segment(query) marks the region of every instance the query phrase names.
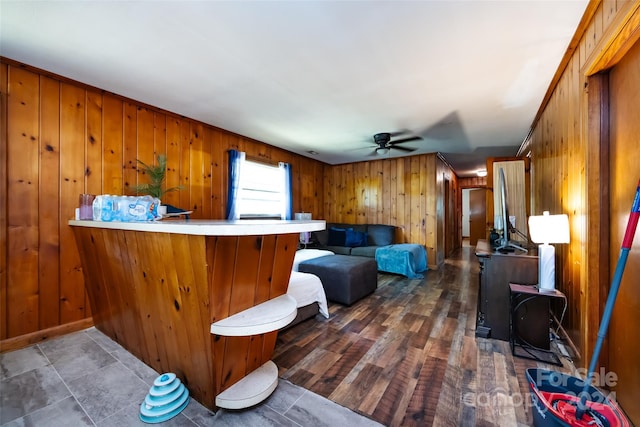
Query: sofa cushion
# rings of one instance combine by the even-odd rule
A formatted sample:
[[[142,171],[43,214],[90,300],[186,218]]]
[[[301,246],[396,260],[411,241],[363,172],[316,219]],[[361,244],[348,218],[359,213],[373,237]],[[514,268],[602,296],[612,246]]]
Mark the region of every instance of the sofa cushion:
[[[330,227],[328,234],[328,239],[327,246],[345,246],[347,229],[346,228]]]
[[[395,242],[395,233],[396,227],[391,225],[377,224],[370,224],[372,225],[362,224],[332,223],[327,222],[326,229],[312,233],[312,238],[318,247],[331,250],[336,253],[341,254],[350,254],[350,247],[334,250],[334,248],[344,246],[340,239],[329,241],[329,236],[331,228],[342,230],[350,229],[354,232],[362,232],[367,234],[367,241],[364,246],[386,246]],[[367,250],[364,252],[368,253],[371,252]],[[366,256],[375,256],[372,254]]]
[[[350,255],[351,253],[352,248],[351,247],[341,246],[327,246],[323,249],[325,249],[334,253],[335,254],[346,255]]]
[[[368,241],[368,245],[373,246],[385,246],[390,245],[394,243],[395,233],[395,227],[390,225],[372,224],[367,226]]]
[[[327,229],[312,232],[312,240],[316,242],[320,247],[324,247],[328,245],[328,228],[326,228]],[[328,227],[328,223],[327,226]]]
[[[350,230],[348,229],[345,236],[345,242],[344,246],[353,247],[367,246],[367,233],[359,231]]]
[[[344,230],[349,229],[355,231],[366,232],[367,230],[367,224],[359,224],[337,223],[327,223],[326,226],[328,228],[334,227],[335,228],[346,229]]]
[[[361,247],[355,247],[351,249],[351,253],[349,254],[356,256],[361,256],[374,258],[375,257],[376,249],[380,247],[377,246],[365,246]]]

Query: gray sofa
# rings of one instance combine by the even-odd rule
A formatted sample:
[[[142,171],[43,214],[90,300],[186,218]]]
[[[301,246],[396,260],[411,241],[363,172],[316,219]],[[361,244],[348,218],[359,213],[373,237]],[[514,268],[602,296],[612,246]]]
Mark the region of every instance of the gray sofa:
[[[336,254],[361,256],[375,258],[376,249],[382,246],[387,246],[396,243],[395,239],[396,227],[391,225],[375,224],[355,224],[333,223],[327,222],[325,230],[312,233],[313,248],[330,250]]]

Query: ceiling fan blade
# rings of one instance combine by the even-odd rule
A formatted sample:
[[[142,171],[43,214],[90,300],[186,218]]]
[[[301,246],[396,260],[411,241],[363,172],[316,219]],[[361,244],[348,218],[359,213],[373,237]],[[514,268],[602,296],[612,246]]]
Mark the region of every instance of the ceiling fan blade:
[[[403,129],[393,132],[389,132],[390,136],[392,137],[396,137],[398,136],[413,133],[409,130],[407,129]]]
[[[390,145],[390,147],[389,148],[398,150],[406,152],[411,152],[417,150],[413,148],[409,148],[400,146]]]
[[[391,140],[391,145],[399,144],[409,142],[418,140],[422,140],[423,138],[419,136],[412,136],[410,137],[404,138],[392,141]]]

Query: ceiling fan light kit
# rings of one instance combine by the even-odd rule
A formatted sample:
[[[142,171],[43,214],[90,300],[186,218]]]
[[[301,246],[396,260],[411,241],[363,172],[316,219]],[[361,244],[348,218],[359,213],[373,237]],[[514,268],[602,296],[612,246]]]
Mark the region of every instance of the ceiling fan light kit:
[[[390,149],[394,149],[406,152],[411,152],[417,150],[414,148],[409,148],[395,145],[413,141],[420,140],[423,138],[419,136],[412,136],[393,141],[391,141],[391,137],[398,135],[403,133],[401,132],[393,133],[384,132],[382,133],[378,133],[373,135],[373,137],[376,147],[373,154],[376,155],[385,155],[389,153]]]

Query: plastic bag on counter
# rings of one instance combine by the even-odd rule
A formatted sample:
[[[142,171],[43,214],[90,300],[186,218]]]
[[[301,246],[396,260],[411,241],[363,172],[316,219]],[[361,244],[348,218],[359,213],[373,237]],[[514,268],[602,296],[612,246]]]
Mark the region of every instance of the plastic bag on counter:
[[[158,207],[160,204],[160,200],[151,196],[130,196],[98,195],[93,202],[93,220],[108,222],[115,221],[128,222],[151,221],[156,220],[161,218],[158,212]]]

